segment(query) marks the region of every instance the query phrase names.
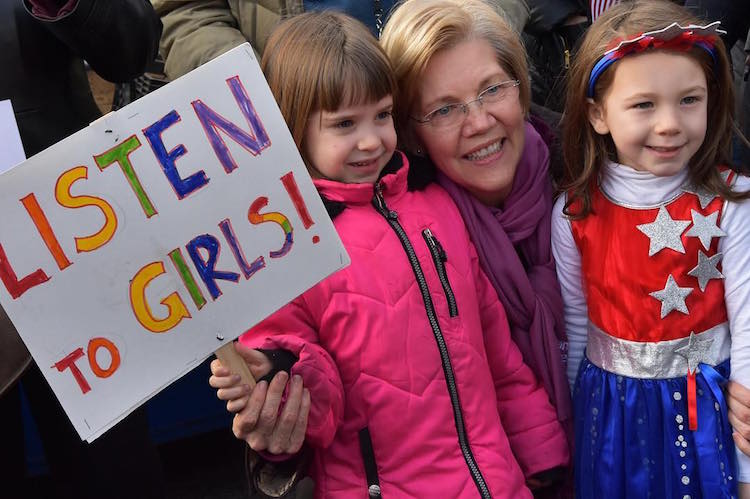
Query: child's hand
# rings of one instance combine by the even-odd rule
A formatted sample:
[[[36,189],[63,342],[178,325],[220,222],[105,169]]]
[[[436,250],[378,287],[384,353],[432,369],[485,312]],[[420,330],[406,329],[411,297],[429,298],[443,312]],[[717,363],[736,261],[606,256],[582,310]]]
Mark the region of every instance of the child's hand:
[[[241,411],[246,405],[251,389],[247,384],[241,384],[241,379],[239,375],[230,371],[219,359],[214,359],[210,366],[212,375],[209,379],[210,386],[217,389],[217,395],[220,400],[227,401],[227,411],[234,413]],[[235,350],[246,362],[253,377],[256,381],[266,375],[272,368],[272,363],[265,354],[236,342],[234,346]]]
[[[245,360],[255,380],[258,380],[270,372],[273,366],[271,360],[265,354],[258,350],[253,349],[243,345],[236,341],[234,344],[235,349]]]
[[[232,373],[228,368],[224,367],[219,359],[214,359],[210,365],[212,375],[209,379],[209,385],[217,390],[217,396],[219,399],[227,402],[227,410],[235,414],[244,408],[248,400],[251,389],[247,384],[242,384],[240,375]]]

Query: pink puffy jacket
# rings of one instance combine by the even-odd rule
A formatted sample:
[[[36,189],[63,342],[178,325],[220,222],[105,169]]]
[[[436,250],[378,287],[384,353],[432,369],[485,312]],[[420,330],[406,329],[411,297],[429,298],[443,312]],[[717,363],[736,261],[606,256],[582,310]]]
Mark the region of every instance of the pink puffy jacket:
[[[314,182],[325,198],[347,205],[334,222],[353,263],[317,285],[242,336],[240,341],[254,347],[289,350],[298,357],[291,374],[300,374],[311,393],[312,404],[306,438],[316,451],[312,469],[317,498],[367,498],[369,486],[378,485],[384,498],[529,498],[524,478],[569,462],[566,438],[545,393],[510,338],[505,312],[480,266],[461,217],[450,197],[435,183],[420,191],[407,191],[407,165],[381,178],[375,191],[372,184],[349,184],[320,180]],[[392,164],[407,161],[397,153]]]

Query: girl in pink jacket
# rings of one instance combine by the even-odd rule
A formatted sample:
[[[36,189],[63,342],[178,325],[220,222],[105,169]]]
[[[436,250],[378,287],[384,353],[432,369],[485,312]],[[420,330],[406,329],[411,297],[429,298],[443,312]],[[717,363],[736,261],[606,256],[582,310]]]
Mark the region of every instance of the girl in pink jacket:
[[[311,471],[318,498],[386,497],[513,498],[531,497],[526,481],[568,463],[567,440],[546,395],[511,340],[505,312],[483,271],[460,215],[448,194],[437,185],[417,186],[410,179],[407,156],[395,150],[396,136],[391,115],[395,85],[389,61],[365,26],[341,14],[328,12],[299,15],[283,22],[269,39],[262,61],[264,72],[352,262],[349,267],[332,275],[244,334],[239,342],[268,354],[265,370],[287,358],[291,375],[300,375],[311,396],[305,443],[315,451]],[[236,380],[213,361],[214,380],[224,377],[221,399]]]

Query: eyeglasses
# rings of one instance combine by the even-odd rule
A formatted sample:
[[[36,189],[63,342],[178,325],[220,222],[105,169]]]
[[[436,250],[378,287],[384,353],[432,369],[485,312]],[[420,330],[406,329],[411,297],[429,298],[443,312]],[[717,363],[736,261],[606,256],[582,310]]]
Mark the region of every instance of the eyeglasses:
[[[506,80],[493,85],[485,89],[478,94],[477,98],[463,103],[455,103],[442,106],[428,113],[421,118],[410,117],[422,125],[428,123],[432,126],[440,128],[450,127],[462,123],[468,113],[470,104],[476,102],[480,105],[496,103],[502,101],[508,94],[512,88],[519,86],[520,80]]]

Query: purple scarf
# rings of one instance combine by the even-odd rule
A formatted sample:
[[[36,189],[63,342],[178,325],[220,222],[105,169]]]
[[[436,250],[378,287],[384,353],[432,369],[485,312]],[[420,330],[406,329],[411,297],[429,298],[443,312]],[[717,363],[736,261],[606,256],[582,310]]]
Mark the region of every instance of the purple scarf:
[[[571,406],[569,386],[566,374],[567,340],[564,328],[563,305],[550,244],[551,230],[552,188],[548,175],[549,153],[543,140],[531,124],[525,123],[525,146],[514,177],[512,189],[502,208],[488,207],[442,174],[438,173],[438,182],[453,198],[461,213],[479,256],[480,263],[496,291],[507,313],[512,337],[522,353],[525,362],[543,384],[557,411],[558,418],[568,429],[571,417]]]

